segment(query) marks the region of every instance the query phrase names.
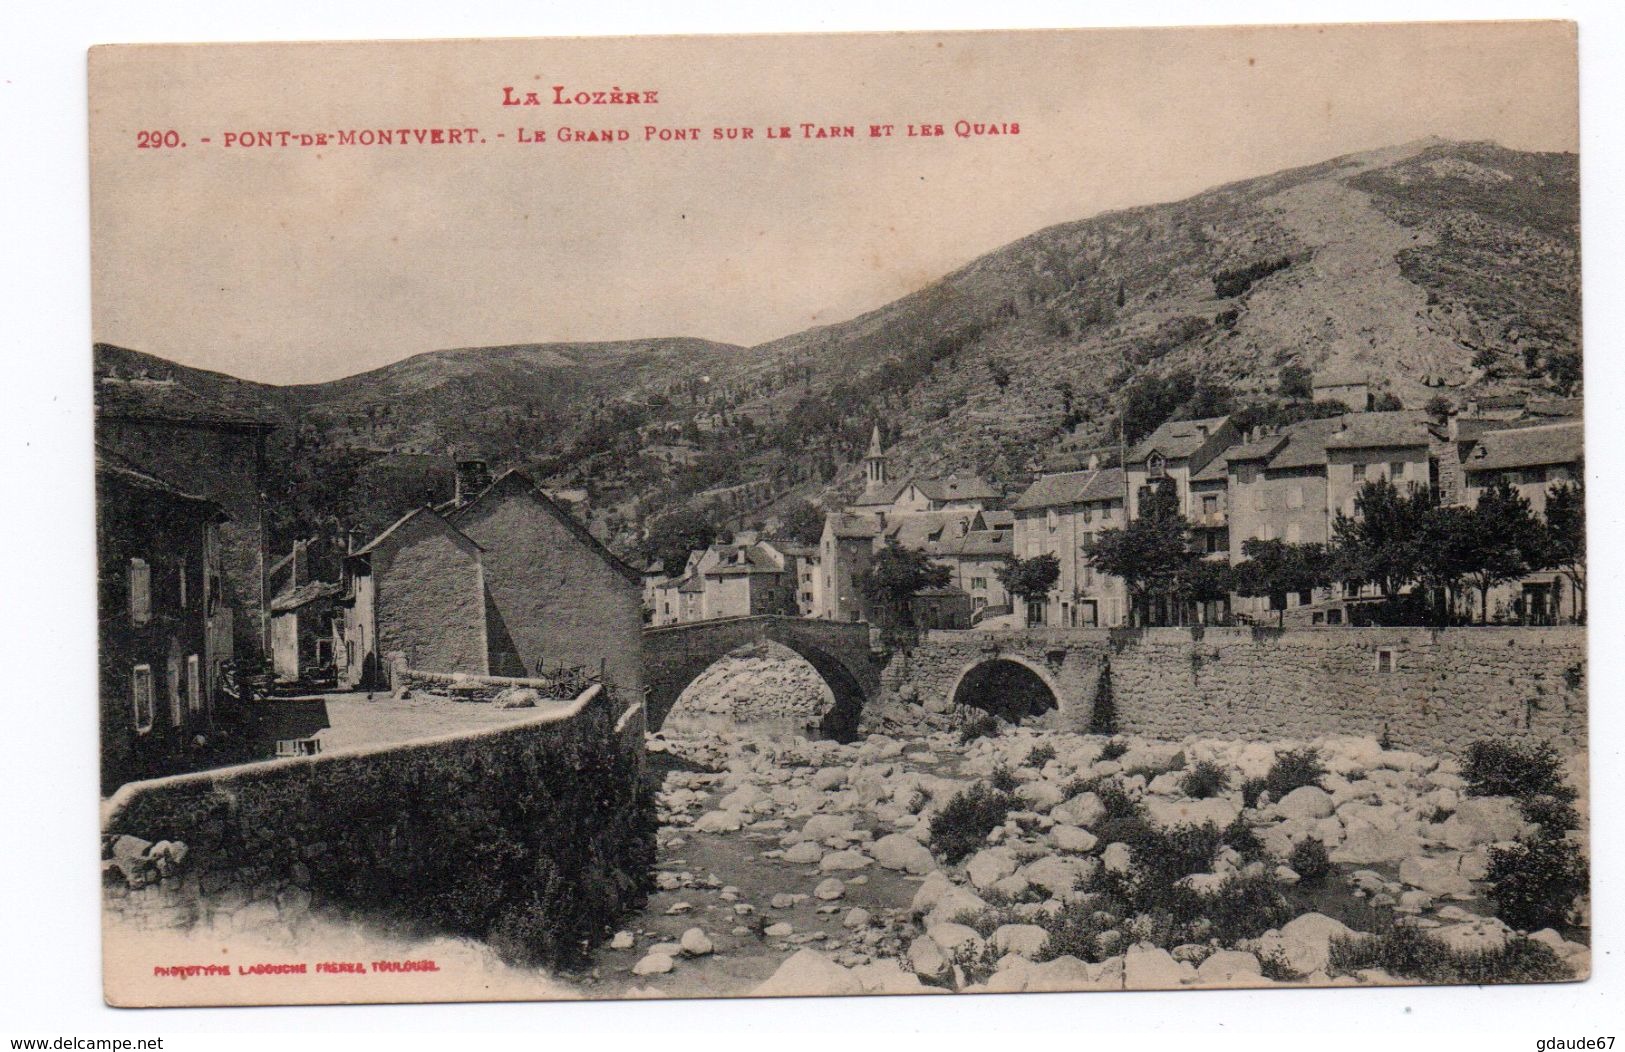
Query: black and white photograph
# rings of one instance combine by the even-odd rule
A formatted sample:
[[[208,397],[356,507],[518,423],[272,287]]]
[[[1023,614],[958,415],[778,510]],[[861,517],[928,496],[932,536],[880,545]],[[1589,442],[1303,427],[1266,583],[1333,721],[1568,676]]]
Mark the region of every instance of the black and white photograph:
[[[1201,28],[99,46],[88,57],[100,826],[54,832],[99,848],[105,999],[119,1007],[1357,988],[1577,982],[1592,974],[1586,441],[1581,312],[1578,50],[1572,21]]]

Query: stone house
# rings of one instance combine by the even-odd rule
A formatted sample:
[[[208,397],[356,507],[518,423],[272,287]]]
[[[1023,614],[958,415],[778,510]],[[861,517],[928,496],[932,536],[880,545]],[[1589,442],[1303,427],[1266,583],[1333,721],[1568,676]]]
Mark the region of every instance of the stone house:
[[[217,502],[180,489],[114,452],[98,448],[96,454],[101,785],[105,794],[125,782],[209,765],[202,750],[213,734],[220,663],[231,656],[231,618],[223,602],[221,529],[227,518]]]
[[[1362,413],[1370,409],[1375,399],[1369,374],[1362,369],[1350,367],[1319,370],[1314,373],[1311,383],[1313,399],[1318,402],[1331,401],[1340,402],[1354,413]]]
[[[953,575],[949,582],[970,597],[970,621],[973,625],[984,618],[1009,614],[1012,600],[997,575],[998,570],[1012,561],[1014,556],[1014,515],[1005,511],[998,525],[987,521],[994,513],[985,513],[981,529],[971,529],[961,536],[946,539],[935,545],[931,553],[935,562],[949,567]]]
[[[883,529],[876,518],[862,514],[832,513],[826,517],[824,532],[820,540],[819,561],[822,577],[820,618],[841,621],[872,621],[870,605],[857,590],[855,580],[869,565]]]
[[[340,649],[336,657],[338,682],[341,687],[375,689],[390,686],[393,667],[400,660],[409,668],[438,672],[484,675],[490,671],[486,630],[486,593],[480,546],[431,508],[423,507],[408,513],[372,540],[348,554],[345,561],[345,589],[337,603],[341,613]]]
[[[1025,560],[1052,553],[1058,560],[1061,574],[1047,599],[1021,604],[1024,624],[1068,627],[1119,626],[1125,623],[1128,612],[1127,591],[1121,579],[1098,572],[1089,562],[1089,554],[1100,531],[1125,527],[1125,474],[1121,468],[1098,468],[1039,476],[1010,506],[1015,515],[1012,545],[1015,558]]]
[[[1559,483],[1577,483],[1583,479],[1584,451],[1583,423],[1577,420],[1532,427],[1513,428],[1486,432],[1470,444],[1461,465],[1465,479],[1460,504],[1474,506],[1484,491],[1504,480],[1529,502],[1534,513],[1544,519],[1550,487]],[[1535,623],[1548,623],[1561,618],[1575,618],[1581,602],[1560,571],[1541,571],[1491,589],[1488,597],[1492,619],[1498,611],[1504,616]]]
[[[313,578],[311,540],[299,540],[293,544],[288,554],[271,566],[267,573],[268,589],[273,596],[270,607],[270,635],[273,672],[278,682],[290,683],[313,677],[324,678],[334,667],[336,600],[341,590],[338,582],[324,582]]]
[[[921,589],[910,596],[909,605],[913,625],[923,630],[963,630],[972,627],[972,607],[971,596],[962,589],[952,584]]]
[[[1401,410],[1347,415],[1335,418],[1336,428],[1324,438],[1327,455],[1327,508],[1329,517],[1335,519],[1338,512],[1353,516],[1355,498],[1364,483],[1377,479],[1388,479],[1403,493],[1413,484],[1424,487],[1435,484],[1435,472],[1432,459],[1432,440],[1428,430],[1429,418],[1420,411]]]
[[[557,668],[583,667],[602,674],[627,697],[639,696],[643,681],[639,633],[642,627],[641,576],[613,554],[521,471],[509,470],[451,516],[449,526],[476,545],[481,568],[487,667],[492,675],[539,676]]]
[[[1142,504],[1150,494],[1152,486],[1171,482],[1177,497],[1180,512],[1188,518],[1191,514],[1190,479],[1242,437],[1228,416],[1204,419],[1166,422],[1129,451],[1124,467],[1127,483],[1128,514],[1131,519],[1140,517]]]
[[[221,563],[220,602],[234,612],[231,624],[236,652],[247,659],[263,659],[268,652],[267,538],[264,501],[267,437],[275,425],[207,400],[174,380],[99,376],[95,390],[95,430],[98,446],[169,479],[185,479],[187,491],[214,502],[227,516],[217,529]]]

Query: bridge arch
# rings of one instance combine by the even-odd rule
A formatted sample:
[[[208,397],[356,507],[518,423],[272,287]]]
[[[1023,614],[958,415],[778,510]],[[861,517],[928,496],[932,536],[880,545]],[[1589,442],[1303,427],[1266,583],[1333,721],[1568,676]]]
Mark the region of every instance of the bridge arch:
[[[1015,653],[1000,653],[967,662],[955,677],[948,695],[951,705],[979,708],[1012,722],[1062,708],[1063,690],[1048,670],[1041,665]]]
[[[649,688],[646,708],[649,730],[659,730],[684,690],[714,664],[744,645],[765,641],[781,644],[807,662],[828,687],[835,701],[813,731],[838,740],[853,740],[864,705],[879,694],[879,673],[869,649],[868,625],[770,616],[710,620],[646,629],[643,635],[645,678]]]

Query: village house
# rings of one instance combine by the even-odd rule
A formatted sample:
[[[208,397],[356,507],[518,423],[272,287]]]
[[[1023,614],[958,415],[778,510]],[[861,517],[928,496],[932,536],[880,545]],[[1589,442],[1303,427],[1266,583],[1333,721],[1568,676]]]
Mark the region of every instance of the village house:
[[[451,515],[448,526],[475,544],[482,573],[482,606],[487,668],[492,675],[541,677],[559,669],[584,668],[602,675],[629,698],[638,696],[644,682],[638,636],[642,626],[640,577],[520,471],[510,469]]]
[[[1335,401],[1340,403],[1352,413],[1360,413],[1370,410],[1375,400],[1368,371],[1355,367],[1345,367],[1319,370],[1314,373],[1311,385],[1313,400],[1317,402]]]
[[[1125,527],[1125,475],[1121,468],[1096,468],[1039,476],[1010,506],[1014,514],[1013,555],[1023,561],[1052,553],[1057,559],[1061,574],[1047,598],[1021,604],[1024,624],[1067,627],[1120,626],[1128,615],[1126,589],[1121,579],[1097,572],[1088,559],[1100,531]]]
[[[231,616],[223,600],[221,530],[227,519],[218,502],[182,490],[117,453],[98,447],[96,453],[101,785],[106,793],[127,781],[204,766],[213,728],[221,663],[231,656]]]
[[[187,491],[215,502],[228,518],[219,524],[221,604],[232,611],[231,628],[236,654],[248,660],[263,660],[268,654],[267,532],[265,514],[266,439],[275,425],[210,401],[171,379],[99,377],[95,389],[96,441],[101,448],[171,479],[184,480]]]
[[[820,541],[820,567],[822,575],[821,605],[817,616],[824,619],[851,622],[872,620],[872,610],[857,588],[855,579],[870,565],[883,529],[875,517],[864,514],[832,513],[826,517],[824,531]]]
[[[1129,518],[1138,518],[1152,486],[1171,485],[1176,495],[1180,513],[1188,518],[1192,513],[1190,479],[1241,437],[1228,417],[1165,422],[1130,451],[1125,463]]]
[[[1584,439],[1582,422],[1576,420],[1538,426],[1487,431],[1471,444],[1463,459],[1464,486],[1460,503],[1473,507],[1484,492],[1503,480],[1529,501],[1533,512],[1544,519],[1551,486],[1561,483],[1578,483],[1583,480]],[[1542,571],[1491,589],[1488,599],[1491,612],[1535,623],[1548,623],[1558,617],[1575,617],[1580,609],[1579,599],[1560,571]]]
[[[1014,559],[1014,514],[1008,511],[982,513],[982,528],[968,530],[961,536],[946,539],[936,544],[931,552],[934,563],[948,566],[952,572],[950,583],[970,597],[970,623],[974,625],[987,618],[1011,614],[1011,599],[997,573]]]
[[[486,592],[479,545],[428,506],[411,511],[369,542],[346,555],[344,592],[339,599],[341,632],[336,657],[338,685],[348,689],[389,688],[396,663],[426,671],[483,675],[490,671],[486,630]]]

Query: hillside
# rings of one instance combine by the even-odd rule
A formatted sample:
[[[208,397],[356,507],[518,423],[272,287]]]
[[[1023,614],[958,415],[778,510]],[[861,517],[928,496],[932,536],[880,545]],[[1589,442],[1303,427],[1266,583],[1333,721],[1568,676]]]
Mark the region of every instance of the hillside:
[[[292,467],[330,462],[318,475],[342,476],[383,453],[476,452],[588,487],[599,529],[629,550],[641,524],[670,509],[698,504],[737,524],[759,521],[805,498],[832,499],[857,489],[854,461],[874,421],[882,422],[899,472],[975,471],[1016,483],[1063,440],[1076,445],[1113,442],[1124,405],[1162,380],[1187,404],[1139,398],[1130,412],[1131,431],[1161,413],[1235,408],[1272,399],[1284,367],[1363,373],[1408,407],[1489,390],[1572,391],[1580,381],[1577,157],[1522,153],[1489,144],[1430,140],[1342,158],[1215,188],[1183,201],[1119,211],[1049,228],[983,256],[926,288],[860,317],[746,349],[691,340],[464,349],[417,356],[376,371],[321,385],[275,389],[174,366],[178,379],[240,409],[258,408],[282,421]],[[673,444],[679,462],[653,460],[650,447]],[[130,354],[107,349],[98,363]],[[302,519],[321,507],[306,499]]]

